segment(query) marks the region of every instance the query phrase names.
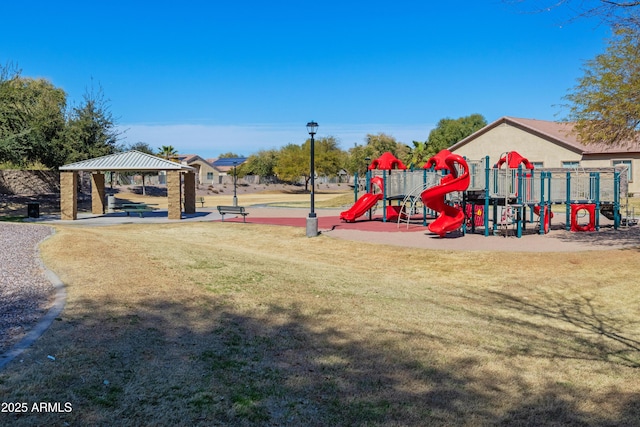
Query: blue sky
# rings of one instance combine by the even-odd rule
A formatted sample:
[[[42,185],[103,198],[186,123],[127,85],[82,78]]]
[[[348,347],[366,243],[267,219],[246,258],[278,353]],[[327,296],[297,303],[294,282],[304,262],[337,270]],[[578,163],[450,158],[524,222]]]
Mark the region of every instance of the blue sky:
[[[71,104],[78,103],[88,88],[99,84],[128,143],[146,142],[152,146],[173,145],[180,152],[212,157],[229,151],[244,155],[293,143],[301,144],[308,136],[304,125],[311,119],[319,123],[318,137],[335,136],[343,149],[364,143],[365,134],[384,132],[409,145],[413,140],[424,141],[440,119],[480,113],[490,122],[504,116],[554,120],[562,118],[561,100],[582,74],[583,62],[604,51],[609,29],[589,19],[568,23],[570,11],[558,9],[545,13],[523,13],[525,7],[506,4],[502,0],[437,2],[433,1],[254,1],[39,1],[3,3],[3,35],[0,39],[0,63],[17,65],[27,77],[44,77],[67,92]]]

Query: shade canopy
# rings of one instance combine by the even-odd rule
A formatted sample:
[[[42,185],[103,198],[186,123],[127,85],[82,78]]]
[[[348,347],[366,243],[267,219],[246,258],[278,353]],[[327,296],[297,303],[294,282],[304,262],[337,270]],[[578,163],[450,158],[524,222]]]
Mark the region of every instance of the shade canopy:
[[[515,151],[512,151],[501,157],[500,159],[494,167],[499,168],[505,163],[507,163],[509,168],[513,169],[518,168],[519,164],[523,164],[526,169],[534,169],[534,165],[525,158]]]
[[[59,171],[159,171],[164,170],[195,171],[193,167],[188,166],[135,150],[128,151],[72,163],[59,167]]]
[[[435,155],[428,159],[428,160],[423,167],[425,169],[429,169],[433,167],[436,170],[441,170],[449,168],[445,161],[445,160],[451,153],[448,149],[443,149]]]
[[[386,152],[377,159],[373,160],[369,167],[370,170],[378,169],[382,170],[386,170],[399,169],[405,170],[406,166],[397,158],[390,152]]]

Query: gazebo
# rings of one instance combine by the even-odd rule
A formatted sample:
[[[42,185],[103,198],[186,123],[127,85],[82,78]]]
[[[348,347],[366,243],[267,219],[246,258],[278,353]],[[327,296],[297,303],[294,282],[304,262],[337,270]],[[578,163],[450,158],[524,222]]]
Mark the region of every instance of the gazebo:
[[[196,191],[195,168],[134,150],[130,151],[123,152],[60,166],[60,207],[62,220],[77,220],[78,202],[78,172],[82,171],[91,172],[91,197],[93,214],[105,214],[105,172],[126,171],[166,171],[167,177],[168,219],[182,219],[182,181],[184,181],[184,213],[196,213]]]

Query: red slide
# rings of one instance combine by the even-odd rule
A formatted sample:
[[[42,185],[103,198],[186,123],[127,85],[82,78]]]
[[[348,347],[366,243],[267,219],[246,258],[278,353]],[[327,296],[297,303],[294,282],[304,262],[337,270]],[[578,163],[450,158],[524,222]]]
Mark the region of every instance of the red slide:
[[[462,209],[457,207],[452,206],[446,203],[445,198],[446,194],[456,191],[464,191],[468,188],[470,181],[468,166],[464,158],[456,154],[450,154],[446,157],[445,162],[451,174],[444,176],[439,185],[429,188],[422,192],[421,197],[424,204],[432,210],[439,212],[438,216],[428,227],[430,231],[443,237],[449,232],[454,231],[461,227],[465,219],[465,215]],[[457,176],[456,162],[464,168],[464,172],[459,176]]]
[[[554,216],[553,212],[550,211],[546,205],[543,210],[545,217],[544,230],[545,234],[549,232],[551,221],[551,220]],[[534,214],[540,216],[541,207],[540,205],[536,205],[533,209]]]
[[[540,212],[541,208],[540,205],[535,205],[533,208],[534,215],[535,214],[539,216],[540,216]],[[545,215],[549,215],[550,218],[553,218],[554,216],[553,212],[549,211],[545,206],[545,211],[544,209]]]
[[[340,219],[349,222],[354,222],[356,218],[357,218],[363,215],[370,209],[378,203],[378,201],[382,200],[383,196],[382,194],[365,193],[364,195],[360,197],[350,209],[341,213],[340,215]]]

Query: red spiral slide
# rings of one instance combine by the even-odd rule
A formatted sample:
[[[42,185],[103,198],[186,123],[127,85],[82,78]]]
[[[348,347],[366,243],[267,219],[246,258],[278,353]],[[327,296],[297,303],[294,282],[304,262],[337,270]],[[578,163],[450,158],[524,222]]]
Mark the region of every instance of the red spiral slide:
[[[464,158],[456,154],[450,154],[445,158],[445,162],[451,173],[442,178],[439,185],[429,188],[422,192],[421,197],[424,204],[432,210],[439,212],[438,216],[428,227],[430,231],[443,237],[449,232],[454,231],[461,227],[465,219],[465,215],[462,209],[448,204],[445,199],[446,194],[456,191],[464,191],[468,188],[470,181],[468,166]],[[463,167],[463,172],[459,177],[455,165],[456,163]]]

